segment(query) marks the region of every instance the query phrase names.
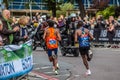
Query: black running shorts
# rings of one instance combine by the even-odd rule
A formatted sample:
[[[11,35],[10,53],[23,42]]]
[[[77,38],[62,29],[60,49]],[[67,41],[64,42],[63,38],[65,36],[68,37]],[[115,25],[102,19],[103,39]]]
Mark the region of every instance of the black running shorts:
[[[91,47],[79,47],[80,54],[83,55],[87,55],[90,48]]]

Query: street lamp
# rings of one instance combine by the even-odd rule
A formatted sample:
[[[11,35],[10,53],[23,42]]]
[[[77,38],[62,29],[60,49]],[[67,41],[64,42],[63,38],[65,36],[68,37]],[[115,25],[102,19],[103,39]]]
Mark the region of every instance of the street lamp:
[[[29,0],[30,4],[29,2],[30,13],[30,17],[32,21],[32,0]]]

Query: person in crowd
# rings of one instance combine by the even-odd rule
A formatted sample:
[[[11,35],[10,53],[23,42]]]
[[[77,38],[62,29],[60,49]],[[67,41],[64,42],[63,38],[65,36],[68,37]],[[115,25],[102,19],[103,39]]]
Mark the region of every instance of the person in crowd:
[[[28,38],[28,34],[27,25],[29,21],[27,17],[25,16],[21,16],[19,19],[18,24],[19,28],[19,32],[18,30],[14,35],[14,37],[13,44],[17,44],[25,42]]]
[[[79,21],[77,26],[80,28],[76,30],[75,33],[75,41],[76,43],[79,42],[79,50],[84,64],[87,70],[88,71],[84,74],[89,75],[91,75],[91,73],[88,63],[89,59],[89,55],[88,52],[90,48],[90,40],[93,40],[93,36],[92,35],[89,31],[89,30],[83,27],[83,21]],[[87,60],[88,60],[88,61],[87,62]]]
[[[69,25],[69,44],[73,46],[74,46],[74,37],[75,31],[77,28],[77,26],[76,26],[78,22],[77,20],[76,22],[76,17],[71,17],[71,21]]]
[[[3,41],[0,33],[0,46],[4,45],[3,44]],[[3,28],[3,25],[1,19],[0,22],[0,32]]]
[[[58,27],[61,28],[65,26],[65,23],[63,19],[62,18],[58,18]]]
[[[2,15],[1,14],[0,18],[3,24],[3,28],[0,32],[1,36],[2,36],[4,45],[12,44],[13,40],[13,34],[19,30],[19,27],[14,27],[14,29],[11,25],[10,20],[10,11],[8,10],[3,10]]]
[[[61,37],[59,31],[55,28],[54,27],[54,22],[51,20],[49,20],[48,23],[49,27],[44,31],[43,39],[45,40],[47,47],[48,50],[47,51],[48,56],[51,63],[52,61],[53,65],[53,69],[55,72],[55,74],[58,74],[58,70],[57,72],[58,68],[58,57],[57,59],[58,55],[57,56],[58,48],[58,41],[61,41]],[[54,54],[52,54],[52,51],[54,51]]]
[[[90,22],[89,23],[88,18],[85,17],[83,21],[84,25],[85,28],[90,29],[91,29]]]
[[[120,16],[118,16],[117,21],[117,27],[116,28],[120,29]]]
[[[107,30],[108,32],[107,33],[109,40],[110,45],[107,47],[112,47],[113,42],[113,38],[115,34],[115,27],[116,23],[114,17],[112,16],[110,16],[108,20],[109,21],[105,23],[107,23]]]
[[[57,17],[54,17],[53,20],[55,22],[54,27],[57,28],[58,28],[59,25]]]

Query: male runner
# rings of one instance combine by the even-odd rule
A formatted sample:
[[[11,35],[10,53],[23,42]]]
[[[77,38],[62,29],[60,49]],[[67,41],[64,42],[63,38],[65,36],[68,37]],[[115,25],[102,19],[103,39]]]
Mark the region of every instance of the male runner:
[[[79,50],[84,64],[87,70],[86,75],[91,75],[91,72],[89,68],[88,62],[89,56],[88,57],[88,52],[90,48],[90,40],[93,40],[93,36],[92,35],[89,31],[89,30],[83,27],[83,22],[81,21],[79,21],[77,27],[78,25],[78,28],[75,32],[75,42],[77,42],[78,40],[79,44]]]
[[[48,23],[49,27],[45,30],[43,37],[44,41],[45,40],[47,48],[47,51],[50,62],[53,62],[53,68],[56,74],[58,74],[57,70],[58,68],[58,61],[57,57],[58,47],[58,41],[61,41],[61,37],[59,31],[55,28],[54,27],[54,22],[51,20],[49,20]],[[54,51],[54,55],[53,56],[52,51]]]

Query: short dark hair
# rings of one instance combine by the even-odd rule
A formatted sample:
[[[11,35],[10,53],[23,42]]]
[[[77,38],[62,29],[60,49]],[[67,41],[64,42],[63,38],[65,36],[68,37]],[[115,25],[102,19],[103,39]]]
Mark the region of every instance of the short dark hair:
[[[54,27],[54,21],[50,20],[47,21],[47,22],[49,26],[50,27]]]
[[[82,27],[83,25],[83,21],[78,21],[77,27]]]

